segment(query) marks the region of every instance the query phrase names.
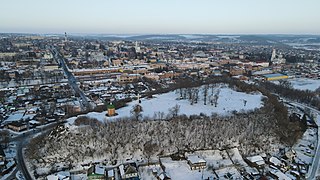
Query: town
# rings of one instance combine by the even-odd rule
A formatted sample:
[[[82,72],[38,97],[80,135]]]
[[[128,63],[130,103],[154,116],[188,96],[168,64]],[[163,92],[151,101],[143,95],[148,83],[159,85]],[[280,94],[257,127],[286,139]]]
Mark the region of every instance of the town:
[[[286,37],[220,35],[140,35],[123,38],[116,36],[83,36],[64,33],[47,35],[29,34],[0,34],[0,131],[1,135],[0,158],[0,177],[4,179],[133,179],[312,179],[320,175],[319,159],[320,91],[320,55],[319,46],[294,46],[292,42],[307,41],[309,37],[298,36],[293,40]],[[262,122],[252,119],[265,117],[268,121],[273,118],[270,114],[284,115],[279,111],[283,107],[288,120],[284,125],[277,121],[277,127],[287,127],[283,134],[286,144],[282,143],[282,136],[277,137],[279,132],[264,134]],[[138,148],[129,150],[133,146],[126,146],[115,140],[109,147],[110,137],[116,132],[129,139],[138,138],[139,133],[148,133],[141,142],[136,142]],[[80,160],[76,157],[67,163],[63,155],[54,155],[53,152],[62,153],[66,147],[75,154],[70,146],[76,147],[82,143],[86,145],[77,150],[89,155]],[[173,131],[189,132],[175,138],[159,137],[159,128],[169,135]],[[257,139],[234,139],[233,133],[254,133]],[[222,138],[221,142],[216,141],[208,142],[218,127],[227,131],[215,133],[229,138]],[[249,123],[229,125],[225,123],[238,120]],[[245,152],[246,143],[254,150]],[[201,139],[198,145],[192,138]],[[253,128],[240,130],[245,125]],[[255,131],[261,127],[261,135]],[[291,129],[297,137],[291,136]],[[193,131],[191,125],[195,126]],[[104,149],[105,153],[100,153]]]

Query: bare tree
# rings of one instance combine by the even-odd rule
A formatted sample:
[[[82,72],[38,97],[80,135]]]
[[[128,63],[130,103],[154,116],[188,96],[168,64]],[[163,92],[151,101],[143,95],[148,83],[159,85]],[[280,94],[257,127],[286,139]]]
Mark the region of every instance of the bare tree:
[[[148,164],[149,166],[151,156],[155,154],[158,150],[159,148],[157,144],[153,143],[151,142],[153,141],[149,141],[145,143],[143,147],[144,151],[143,151],[148,160]]]
[[[176,105],[169,109],[169,113],[172,117],[173,118],[177,117],[179,112],[180,112],[180,105],[176,104]]]
[[[203,97],[204,101],[204,105],[208,104],[207,103],[207,99],[208,93],[209,85],[205,85],[203,89],[203,95],[204,99]]]
[[[137,121],[142,117],[141,111],[142,112],[143,111],[142,106],[138,104],[134,105],[136,106],[133,106],[132,110],[130,111],[133,116],[134,116]]]

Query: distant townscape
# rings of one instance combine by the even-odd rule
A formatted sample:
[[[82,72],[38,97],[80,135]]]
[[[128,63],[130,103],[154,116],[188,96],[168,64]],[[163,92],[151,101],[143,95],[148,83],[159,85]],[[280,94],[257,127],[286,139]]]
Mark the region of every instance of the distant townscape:
[[[59,34],[0,34],[0,179],[19,179],[78,180],[82,179],[135,180],[143,180],[248,179],[276,179],[283,180],[316,179],[320,177],[320,36],[306,35],[206,35],[202,34],[188,35],[79,35]]]

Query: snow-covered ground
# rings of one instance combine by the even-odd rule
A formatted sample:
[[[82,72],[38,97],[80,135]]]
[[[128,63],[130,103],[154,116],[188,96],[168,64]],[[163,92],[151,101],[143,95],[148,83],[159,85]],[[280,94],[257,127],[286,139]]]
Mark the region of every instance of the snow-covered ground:
[[[155,175],[152,173],[156,173],[158,176],[162,171],[161,166],[158,164],[155,165],[144,166],[140,166],[139,169],[139,173],[140,179],[145,180],[143,179],[148,180],[155,180],[157,179]]]
[[[296,79],[291,79],[288,81],[292,84],[293,88],[303,90],[309,90],[314,91],[318,88],[320,87],[320,79],[315,79],[299,78],[294,78]]]
[[[227,168],[220,169],[215,171],[218,177],[218,179],[242,179],[239,177],[242,177],[239,171],[234,167],[225,167]]]
[[[190,167],[185,160],[183,161],[174,161],[170,159],[172,158],[161,158],[161,161],[165,167],[166,171],[166,172],[170,177],[171,179],[176,180],[180,179],[187,180],[204,179],[211,178],[216,177],[211,169],[211,173],[208,169],[200,170],[190,170]]]
[[[197,104],[191,105],[190,101],[185,99],[179,99],[179,93],[173,91],[167,93],[156,95],[150,99],[145,98],[141,99],[141,105],[143,110],[142,115],[144,117],[154,118],[156,113],[164,113],[164,116],[168,114],[170,109],[176,105],[180,105],[180,110],[179,114],[194,115],[198,115],[202,113],[209,115],[216,113],[220,115],[230,115],[234,111],[246,111],[251,110],[262,107],[263,105],[262,99],[263,95],[258,92],[249,94],[242,92],[238,92],[227,87],[220,88],[220,91],[217,106],[212,105],[207,101],[207,105],[204,105],[203,96],[201,92],[199,94],[199,100]],[[130,102],[127,106],[116,110],[119,115],[112,117],[106,117],[106,112],[99,113],[95,112],[91,112],[86,115],[89,117],[95,118],[101,121],[108,120],[114,120],[119,118],[130,117],[132,116],[130,112],[133,108],[134,105],[138,104],[138,100]],[[77,117],[69,118],[69,123],[73,123],[76,118]],[[217,90],[218,88],[214,89]]]
[[[207,163],[207,165],[213,167],[213,169],[219,169],[226,166],[232,166],[232,162],[229,158],[227,153],[224,149],[223,151],[217,150],[205,150],[201,151],[197,151],[192,154],[197,155],[205,159]]]

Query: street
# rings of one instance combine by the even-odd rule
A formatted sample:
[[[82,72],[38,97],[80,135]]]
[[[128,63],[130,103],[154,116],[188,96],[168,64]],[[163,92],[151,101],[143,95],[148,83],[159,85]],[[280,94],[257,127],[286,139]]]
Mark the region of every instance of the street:
[[[289,103],[296,106],[298,106],[309,109],[310,111],[311,112],[316,115],[316,118],[314,120],[316,124],[318,127],[318,139],[317,144],[316,153],[313,159],[312,164],[309,168],[308,175],[307,173],[306,179],[311,180],[317,179],[315,178],[320,175],[320,142],[319,144],[320,136],[320,116],[320,111],[319,111],[316,109],[305,105],[300,103],[294,102]]]
[[[67,66],[63,57],[62,56],[55,48],[51,47],[51,51],[54,56],[57,60],[61,66],[65,74],[66,75],[70,85],[74,91],[74,92],[80,96],[81,100],[80,102],[84,110],[89,110],[92,108],[90,103],[88,100],[88,99],[81,89],[79,87],[77,83],[77,81],[73,74],[70,72]]]
[[[28,131],[14,137],[10,138],[10,142],[17,142],[16,150],[17,152],[16,158],[17,166],[16,168],[8,178],[9,179],[14,179],[17,171],[20,170],[20,171],[27,180],[32,179],[32,177],[29,172],[26,166],[24,158],[23,151],[25,147],[29,142],[35,134],[50,130],[55,127],[59,124],[62,123],[66,123],[63,121],[61,122],[55,122],[47,125],[43,127],[31,130]]]

